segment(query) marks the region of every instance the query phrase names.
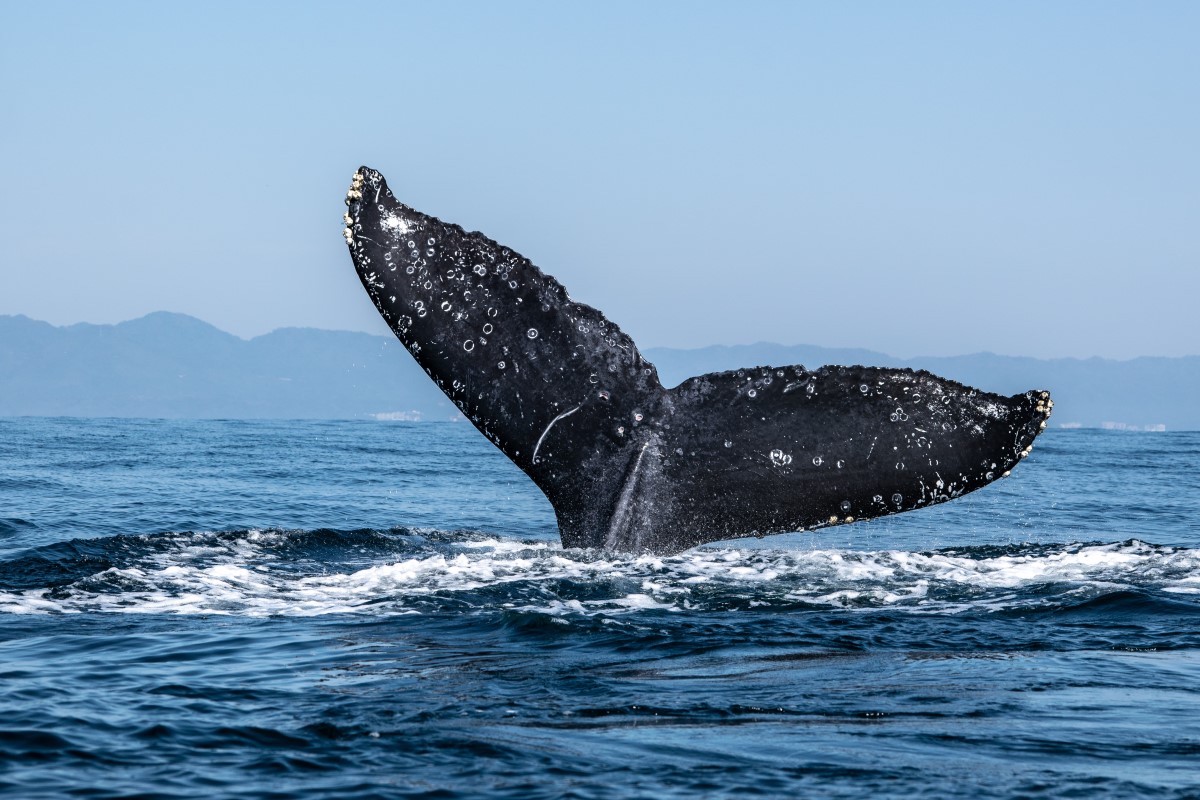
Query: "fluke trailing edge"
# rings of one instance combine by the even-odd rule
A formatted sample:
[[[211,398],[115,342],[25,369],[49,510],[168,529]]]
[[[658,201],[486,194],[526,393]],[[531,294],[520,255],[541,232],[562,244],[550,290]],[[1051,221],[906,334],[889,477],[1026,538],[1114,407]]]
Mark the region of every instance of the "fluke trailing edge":
[[[1002,477],[1029,451],[1052,408],[1049,394],[1040,390],[1003,398],[919,371],[857,367],[758,367],[694,377],[668,390],[628,336],[596,309],[573,301],[561,285],[517,253],[481,235],[427,216],[395,200],[379,172],[362,167],[352,179],[344,234],[360,278],[382,316],[415,359],[472,423],[535,481],[554,506],[564,546],[671,553],[710,541],[810,529],[902,512],[952,499]]]

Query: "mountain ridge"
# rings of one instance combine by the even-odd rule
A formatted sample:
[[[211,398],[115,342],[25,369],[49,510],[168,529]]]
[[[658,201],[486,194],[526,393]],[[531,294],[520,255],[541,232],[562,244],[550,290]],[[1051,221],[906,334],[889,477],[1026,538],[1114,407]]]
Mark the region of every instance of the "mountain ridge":
[[[0,315],[0,416],[101,416],[108,417],[457,419],[458,412],[391,336],[288,326],[246,340],[192,316],[173,312],[155,312],[116,324],[78,323],[61,327],[23,315]],[[1200,430],[1200,410],[1187,400],[1200,394],[1200,356],[1168,357],[1146,356],[1121,360],[1096,357],[1042,359],[982,352],[962,355],[900,358],[866,348],[839,348],[762,342],[739,345],[712,345],[690,349],[655,347],[643,352],[657,366],[664,385],[673,386],[688,377],[709,372],[763,366],[844,364],[921,369],[990,391],[1011,394],[1034,388],[1049,388],[1057,398],[1054,425]]]

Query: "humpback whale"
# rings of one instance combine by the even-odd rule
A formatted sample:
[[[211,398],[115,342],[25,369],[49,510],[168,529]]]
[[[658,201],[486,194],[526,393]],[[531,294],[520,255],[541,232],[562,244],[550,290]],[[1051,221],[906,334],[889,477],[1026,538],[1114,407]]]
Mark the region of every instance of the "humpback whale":
[[[424,214],[396,200],[380,172],[362,166],[354,175],[346,199],[344,236],[361,282],[396,336],[469,421],[533,480],[553,505],[563,546],[668,554],[713,541],[813,529],[909,511],[956,498],[1004,476],[1029,453],[1053,406],[1047,391],[1032,391],[1006,398],[919,371],[852,366],[762,366],[699,376],[667,389],[631,339],[599,311],[572,299],[561,284],[515,251],[488,238]]]

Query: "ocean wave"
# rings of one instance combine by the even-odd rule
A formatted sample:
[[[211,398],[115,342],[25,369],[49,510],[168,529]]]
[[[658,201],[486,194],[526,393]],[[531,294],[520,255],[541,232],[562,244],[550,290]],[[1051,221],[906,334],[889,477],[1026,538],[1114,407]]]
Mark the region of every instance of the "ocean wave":
[[[398,529],[390,531],[294,531],[264,530],[176,533],[72,541],[34,549],[0,563],[0,613],[82,613],[86,612],[310,616],[336,614],[403,614],[514,611],[569,617],[770,608],[894,609],[912,613],[952,613],[1080,604],[1113,592],[1152,590],[1181,596],[1200,594],[1200,550],[1160,546],[1137,541],[944,549],[933,551],[812,549],[702,548],[675,556],[617,555],[585,550],[564,550],[555,543],[495,538],[478,533]]]
[[[30,529],[35,529],[37,526],[33,523],[25,519],[13,517],[0,517],[0,536],[11,535],[20,533]]]

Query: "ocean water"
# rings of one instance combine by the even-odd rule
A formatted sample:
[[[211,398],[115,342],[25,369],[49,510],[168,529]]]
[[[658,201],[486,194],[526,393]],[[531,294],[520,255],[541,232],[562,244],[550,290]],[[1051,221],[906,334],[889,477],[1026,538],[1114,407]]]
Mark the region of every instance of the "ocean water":
[[[1200,786],[1200,434],[1050,430],[1011,478],[945,506],[825,531],[714,545],[669,558],[561,550],[549,506],[522,474],[468,426],[456,424],[0,419],[0,792],[14,797],[495,798],[842,797],[1198,797]]]

